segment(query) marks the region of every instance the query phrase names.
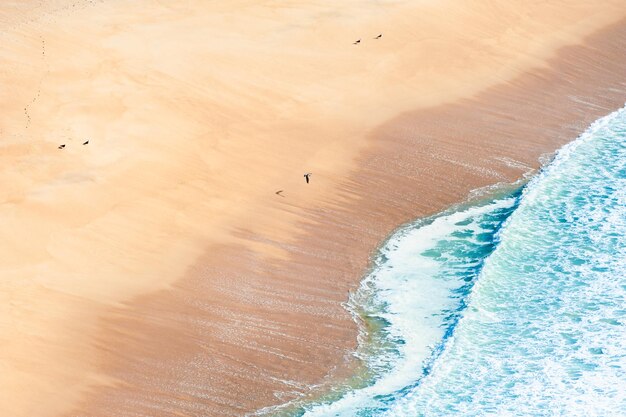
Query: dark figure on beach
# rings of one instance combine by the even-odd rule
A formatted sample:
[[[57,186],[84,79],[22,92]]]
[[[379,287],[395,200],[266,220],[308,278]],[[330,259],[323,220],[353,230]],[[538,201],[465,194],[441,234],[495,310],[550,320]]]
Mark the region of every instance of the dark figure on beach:
[[[279,190],[275,192],[275,194],[280,196],[283,197],[285,197],[281,194],[283,191],[284,190]]]
[[[307,173],[303,175],[305,176],[304,177],[305,179],[307,184],[308,184],[310,180],[310,175],[311,177],[312,173]]]
[[[62,144],[58,146],[58,149],[64,149],[66,145],[64,144]]]
[[[382,33],[380,34],[373,39],[380,39],[382,37]]]
[[[85,145],[89,144],[89,140],[88,140],[84,142],[83,145]]]
[[[361,42],[361,39],[359,39],[352,44],[357,45]]]

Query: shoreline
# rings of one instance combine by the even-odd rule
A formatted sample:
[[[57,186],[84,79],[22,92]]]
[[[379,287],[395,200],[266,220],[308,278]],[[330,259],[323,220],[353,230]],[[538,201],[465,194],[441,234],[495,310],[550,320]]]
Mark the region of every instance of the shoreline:
[[[613,313],[610,306],[599,315],[587,305],[588,293],[579,294],[580,286],[592,286],[597,281],[605,281],[595,287],[604,292],[600,304],[608,307],[615,292],[611,288],[624,264],[607,261],[602,257],[614,247],[586,249],[591,260],[606,266],[580,272],[579,236],[600,225],[601,233],[615,235],[613,227],[601,227],[614,222],[618,229],[623,208],[620,204],[619,184],[623,182],[623,149],[626,107],[622,107],[592,122],[582,135],[560,148],[552,162],[533,178],[523,191],[491,200],[493,209],[481,212],[485,217],[475,214],[490,203],[441,214],[448,223],[432,228],[429,222],[397,234],[395,244],[388,245],[375,279],[365,291],[377,299],[372,316],[387,320],[389,343],[396,344],[398,351],[391,349],[379,355],[394,364],[371,386],[364,390],[353,390],[344,398],[331,404],[316,404],[305,416],[355,415],[356,411],[373,410],[382,415],[415,415],[417,410],[448,416],[451,409],[467,411],[470,406],[475,414],[485,409],[502,409],[515,413],[524,406],[540,413],[553,403],[555,396],[575,399],[576,407],[567,401],[557,402],[564,413],[600,408],[621,415],[619,398],[605,406],[604,399],[613,396],[587,397],[579,404],[580,392],[573,394],[558,384],[573,385],[590,374],[589,392],[614,392],[614,384],[597,383],[598,368],[610,379],[613,375],[611,367],[601,368],[607,361],[596,356],[592,346],[582,350],[578,344],[561,345],[552,338],[554,331],[532,331],[546,322],[554,330],[561,331],[563,313],[583,319],[570,322],[570,332],[592,332],[596,337],[579,338],[592,345],[610,345],[620,332],[611,325],[600,330],[593,325],[578,325],[588,315],[608,322]],[[520,381],[524,388],[536,393],[536,387],[529,388],[528,382],[538,378],[551,395],[539,397],[543,406],[521,400],[502,383],[495,395],[483,393],[493,389],[495,384],[483,383],[478,375],[510,381]],[[566,363],[580,351],[588,351],[585,366],[578,375],[564,374],[555,388],[551,370],[536,372],[545,362]],[[426,309],[438,303],[419,291],[429,279],[434,288],[459,277],[463,295],[445,285],[450,304],[446,308]],[[438,334],[438,342],[422,337],[421,325],[440,330],[439,313],[444,313],[448,327]],[[435,346],[426,362],[422,362],[418,346]],[[535,286],[533,295],[519,294],[518,282]],[[540,356],[527,355],[527,350],[518,350],[526,344],[514,338],[519,334]],[[541,264],[537,265],[536,259],[543,259],[547,265],[564,265],[555,275]],[[594,216],[599,203],[606,216],[603,223]],[[567,307],[544,307],[556,298]],[[444,269],[444,265],[455,265],[443,274],[428,261]],[[619,358],[621,347],[618,342],[610,352]],[[537,304],[537,298],[547,293],[546,302]],[[531,246],[531,257],[519,249]],[[592,232],[596,244],[605,240]],[[492,239],[477,239],[485,231]],[[412,372],[407,372],[406,362],[413,362]],[[495,204],[507,201],[509,210]],[[555,237],[549,233],[564,233],[567,237]],[[473,408],[471,398],[482,399]],[[503,294],[509,294],[509,303],[503,302]],[[509,372],[519,360],[524,364]],[[493,371],[493,363],[505,363]],[[377,355],[372,358],[375,363],[382,361]],[[554,356],[551,347],[561,350]],[[460,389],[459,380],[466,382]]]
[[[559,154],[567,153],[585,139],[585,134],[597,128],[599,122],[626,110],[626,102],[624,106],[602,116],[591,123],[581,135],[557,149],[550,159],[533,172],[513,183],[500,183],[477,190],[473,190],[468,198],[432,215],[415,219],[397,227],[377,246],[370,260],[368,268],[355,291],[351,293],[346,309],[353,317],[359,329],[358,346],[354,353],[356,365],[356,369],[349,378],[336,381],[328,381],[327,386],[313,387],[310,392],[288,403],[275,406],[259,411],[257,415],[291,416],[314,410],[313,415],[318,415],[321,407],[332,406],[344,400],[343,396],[349,393],[358,395],[361,390],[367,390],[388,376],[386,372],[397,370],[398,364],[393,365],[378,373],[370,367],[381,367],[377,362],[376,366],[367,360],[379,361],[378,355],[398,355],[393,351],[372,353],[371,348],[387,350],[378,344],[394,344],[387,332],[392,325],[388,323],[380,324],[381,314],[392,314],[385,307],[384,301],[376,301],[371,298],[377,293],[372,288],[372,275],[382,270],[386,264],[393,264],[384,253],[388,251],[392,252],[398,248],[392,241],[406,242],[408,234],[429,226],[439,218],[447,218],[456,214],[477,210],[508,200],[515,200],[509,212],[492,233],[498,236],[506,221],[517,209],[524,199],[528,186],[535,184],[547,175]],[[458,322],[456,320],[446,330],[430,354],[423,359],[426,368],[430,370],[442,351]],[[468,307],[465,302],[471,293],[471,288],[462,297],[464,306],[462,311]],[[355,411],[349,404],[341,408],[344,415],[347,410]],[[378,392],[374,390],[362,399],[370,399]],[[413,384],[429,374],[429,370],[423,375],[415,378]],[[496,250],[497,244],[483,259],[481,263]],[[416,361],[415,357],[401,357],[407,360]],[[472,288],[476,283],[477,277],[472,280]],[[461,314],[457,309],[454,314]]]
[[[369,353],[361,351],[379,343],[390,343],[380,331],[387,326],[378,322],[379,316],[369,317],[367,310],[372,308],[370,299],[360,299],[371,296],[371,290],[365,290],[369,295],[358,294],[364,290],[363,284],[371,279],[371,275],[378,270],[388,260],[380,258],[393,240],[400,240],[403,233],[421,228],[429,225],[440,217],[446,217],[469,210],[483,208],[506,199],[519,199],[524,188],[552,161],[527,174],[529,175],[512,183],[499,183],[472,191],[466,199],[430,215],[416,218],[396,227],[385,239],[380,242],[372,253],[367,268],[355,289],[351,291],[349,300],[345,303],[344,308],[353,318],[358,329],[358,342],[351,361],[346,362],[347,377],[337,378],[327,377],[322,384],[311,386],[309,391],[302,393],[302,396],[287,403],[268,407],[257,411],[253,415],[278,417],[298,415],[308,405],[317,405],[328,402],[332,403],[346,393],[370,388],[372,383],[382,376],[371,370],[366,357],[372,358]],[[370,340],[373,336],[377,341]],[[367,305],[360,304],[364,301]],[[434,359],[429,357],[429,361]]]
[[[21,15],[17,25],[0,33],[8,41],[0,51],[9,64],[3,77],[9,94],[0,101],[0,133],[3,137],[0,210],[2,290],[0,301],[0,341],[3,345],[1,388],[11,400],[0,401],[0,413],[20,417],[143,415],[243,415],[292,399],[316,385],[350,375],[358,328],[343,306],[358,284],[380,242],[401,224],[433,214],[466,198],[473,189],[513,181],[538,166],[538,158],[574,138],[589,122],[625,101],[626,18],[614,23],[624,12],[618,0],[594,7],[576,1],[562,14],[563,5],[512,3],[492,10],[490,1],[465,7],[449,1],[419,6],[401,0],[394,8],[374,3],[354,11],[352,2],[332,7],[299,0],[292,7],[239,0],[236,5],[215,5],[191,0],[172,5],[118,2],[82,2],[75,9],[65,0],[54,0],[49,7]],[[374,27],[385,32],[384,41],[359,49],[336,41],[361,36]],[[1,10],[0,19],[9,21],[28,5],[16,4]],[[310,185],[303,185],[302,170],[315,172]]]
[[[268,328],[247,327],[245,336],[222,338],[219,348],[190,349],[189,358],[201,353],[221,359],[206,367],[208,374],[218,369],[220,389],[206,404],[203,413],[240,414],[285,402],[316,384],[342,377],[350,372],[350,358],[355,348],[356,327],[350,316],[341,306],[348,292],[356,288],[375,248],[397,225],[433,214],[463,200],[473,189],[514,181],[529,170],[539,169],[539,160],[577,137],[596,119],[624,105],[626,81],[618,69],[626,67],[626,60],[620,54],[626,39],[626,20],[590,37],[581,45],[564,48],[549,63],[549,68],[534,70],[502,86],[491,88],[475,97],[439,107],[405,114],[380,127],[371,136],[374,146],[358,160],[361,169],[341,185],[340,193],[352,197],[352,203],[328,208],[308,210],[308,223],[302,224],[303,232],[292,248],[308,248],[307,252],[296,252],[291,259],[268,262],[239,247],[219,248],[220,273],[226,281],[213,282],[210,292],[220,294],[209,301],[217,305],[213,311],[192,311],[189,316],[202,316],[205,328],[241,329],[242,320],[264,320]],[[172,292],[133,301],[133,312],[119,312],[125,321],[133,315],[156,314],[159,305],[178,305],[200,288],[202,278],[212,273],[208,266],[216,263],[208,256]],[[163,352],[176,352],[176,358],[189,347],[179,344],[176,330],[182,323],[177,317],[183,309],[178,308],[167,317],[170,321],[150,330],[147,334],[167,335],[168,345],[154,359],[155,363],[175,360]],[[436,171],[420,172],[421,180],[410,171],[433,156],[416,154],[415,145],[429,145],[429,139],[440,145],[451,155],[451,163],[439,165]],[[480,130],[482,141],[472,141],[473,151],[486,158],[473,165],[462,157],[471,158],[452,138],[488,126],[497,128]],[[101,393],[101,398],[115,398],[115,404],[137,396],[142,392],[110,388]],[[132,376],[146,372],[122,371],[132,363],[122,360],[109,369],[117,378],[139,384]],[[423,193],[410,191],[427,185],[431,181],[450,187],[448,193],[428,194],[429,199],[422,200]],[[290,300],[280,308],[258,312],[264,301],[279,298]],[[604,59],[590,67],[570,66],[572,62],[589,62],[599,48]],[[394,161],[405,170],[390,175],[380,168],[388,161]],[[425,126],[429,129],[417,143],[406,133]],[[493,136],[516,141],[508,146],[493,144]],[[304,304],[314,312],[308,314],[301,309],[303,296],[318,298]],[[146,355],[141,346],[135,346],[128,358]],[[536,106],[514,116],[521,102]],[[94,415],[93,410],[105,410],[103,403],[91,402],[96,405],[83,415]],[[269,338],[262,333],[270,328],[283,329]],[[120,321],[112,326],[139,331],[140,327],[130,327]],[[335,255],[340,253],[349,262],[339,266]],[[289,271],[287,275],[272,277],[273,271]],[[312,276],[325,278],[312,284],[306,280]],[[377,210],[363,211],[365,197],[369,200],[366,206]],[[222,309],[237,319],[215,313]],[[266,358],[255,347],[265,346]],[[266,375],[256,366],[264,362]],[[236,276],[256,279],[253,284]],[[461,173],[468,177],[455,183]],[[503,126],[498,120],[504,117],[508,123]],[[277,399],[274,392],[287,393]],[[546,109],[553,109],[553,114],[545,115]],[[194,299],[187,307],[201,301]],[[237,295],[228,289],[238,288]],[[276,375],[287,375],[280,381]],[[481,113],[481,120],[472,120]]]

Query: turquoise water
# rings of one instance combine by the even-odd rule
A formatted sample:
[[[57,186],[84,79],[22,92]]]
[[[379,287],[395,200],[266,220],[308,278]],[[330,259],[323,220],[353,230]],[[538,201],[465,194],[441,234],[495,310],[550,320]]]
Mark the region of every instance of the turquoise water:
[[[351,301],[352,308],[370,328],[376,328],[375,334],[363,335],[358,354],[367,365],[369,380],[361,388],[339,387],[331,398],[297,405],[294,415],[319,416],[626,416],[626,110],[622,109],[594,123],[579,139],[561,149],[552,163],[521,190],[474,206],[459,208],[408,226],[391,237],[382,248],[376,264]]]

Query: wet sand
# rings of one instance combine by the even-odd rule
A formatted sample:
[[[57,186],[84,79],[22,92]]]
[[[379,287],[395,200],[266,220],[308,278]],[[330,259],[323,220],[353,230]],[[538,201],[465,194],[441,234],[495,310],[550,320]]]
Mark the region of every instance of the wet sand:
[[[283,8],[273,3],[200,6],[199,1],[171,5],[112,2],[83,2],[70,9],[63,1],[37,18],[24,11],[0,14],[3,23],[13,19],[0,54],[8,64],[2,76],[8,93],[0,99],[2,205],[0,209],[2,291],[0,313],[2,359],[0,414],[16,416],[106,416],[239,415],[288,400],[313,385],[348,372],[357,327],[342,305],[367,267],[368,257],[380,241],[398,225],[463,200],[475,188],[516,179],[539,165],[538,158],[576,137],[593,120],[623,105],[626,98],[626,23],[620,1],[586,7],[585,2],[496,7],[491,2],[381,5],[326,7],[313,2],[294,2]],[[312,183],[306,186],[301,174],[313,171]],[[358,36],[365,40],[359,47],[351,44]]]

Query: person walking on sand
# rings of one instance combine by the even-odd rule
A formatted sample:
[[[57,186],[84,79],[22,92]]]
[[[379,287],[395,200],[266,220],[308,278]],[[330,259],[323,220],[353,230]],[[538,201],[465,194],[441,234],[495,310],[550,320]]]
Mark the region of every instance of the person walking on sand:
[[[312,173],[306,173],[305,175],[304,173],[304,178],[305,178],[307,185],[310,181],[310,175],[311,177]]]

